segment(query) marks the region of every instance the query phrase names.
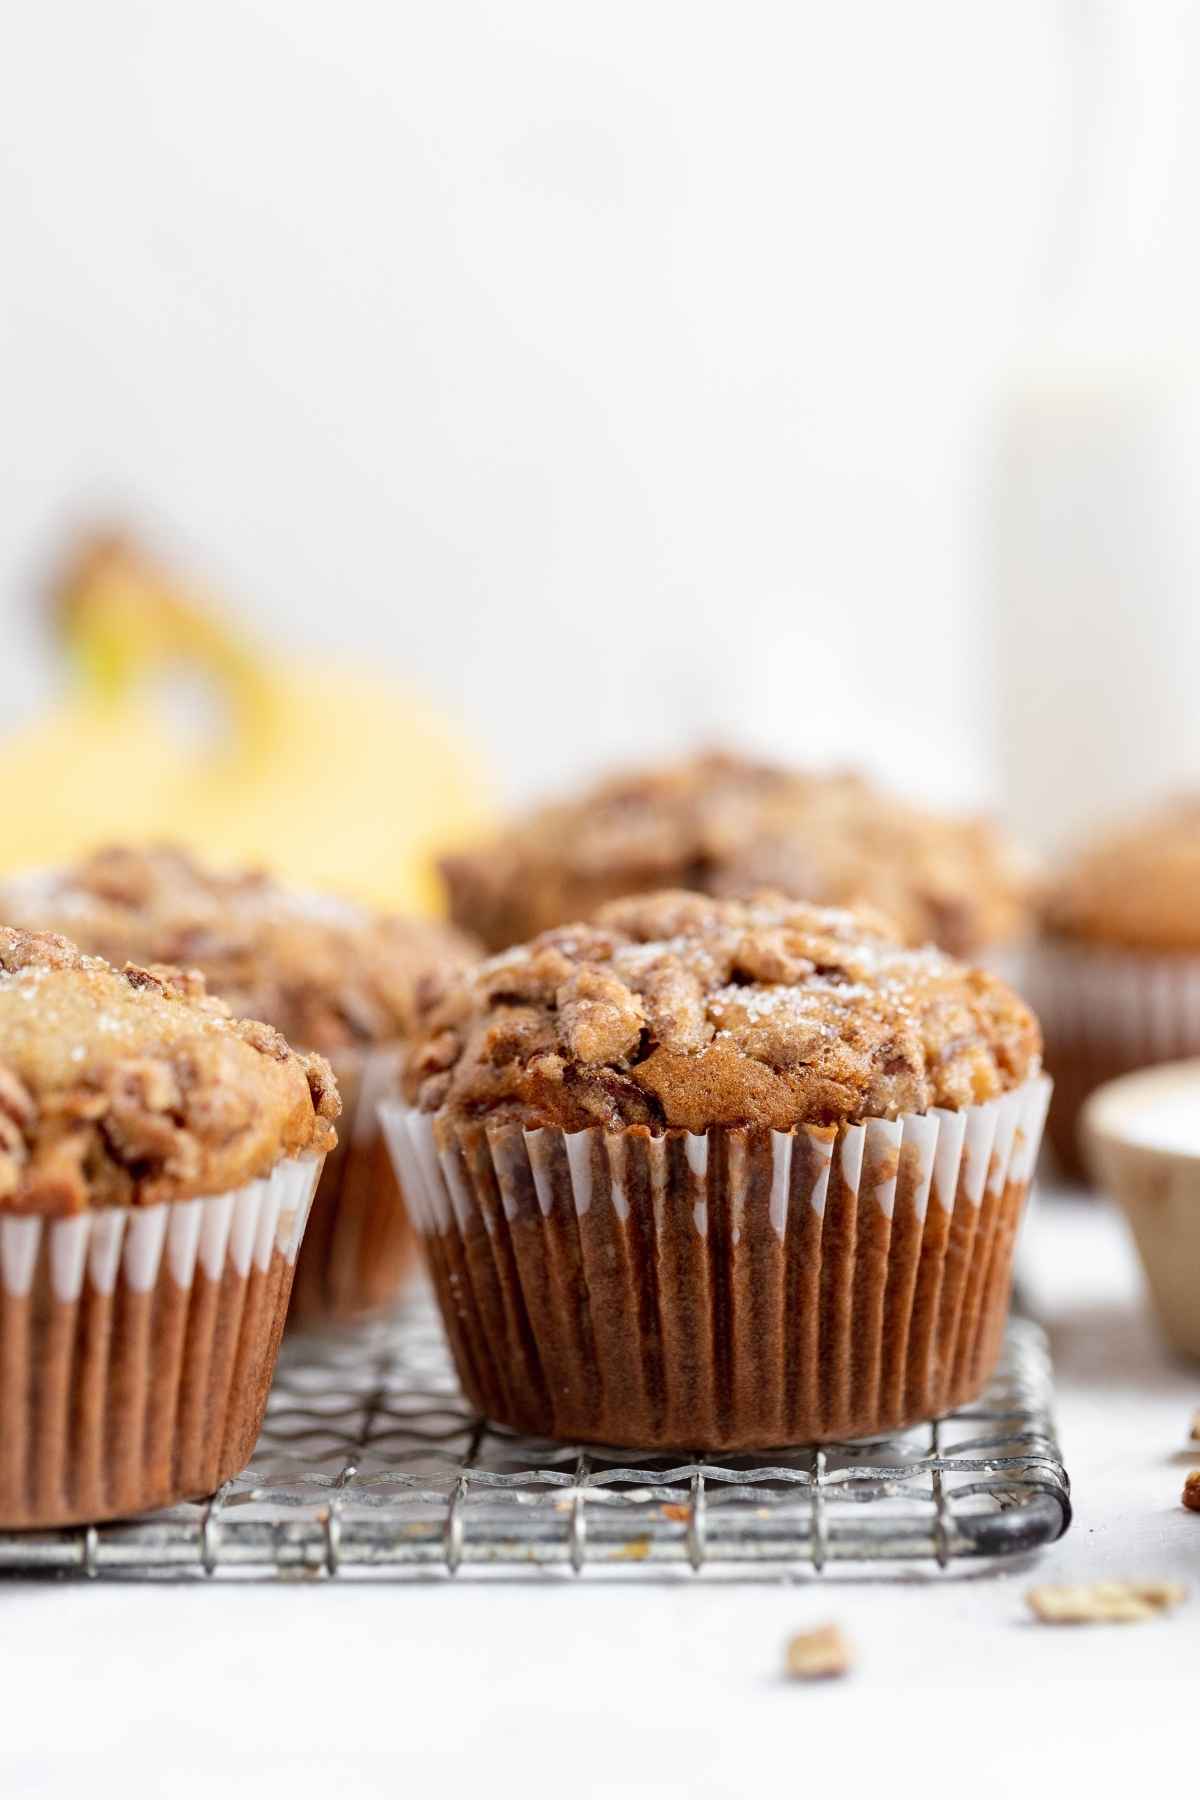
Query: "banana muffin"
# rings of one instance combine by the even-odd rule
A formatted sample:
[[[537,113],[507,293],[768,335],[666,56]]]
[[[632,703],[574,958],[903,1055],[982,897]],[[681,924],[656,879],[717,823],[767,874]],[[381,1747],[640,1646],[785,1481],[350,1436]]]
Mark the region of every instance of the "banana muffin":
[[[495,951],[571,919],[590,917],[604,901],[669,886],[723,895],[743,894],[767,886],[820,904],[877,906],[895,920],[908,943],[934,942],[956,954],[977,954],[1003,946],[1019,936],[1028,921],[1030,880],[1022,858],[994,825],[983,819],[941,816],[900,800],[853,773],[807,773],[722,754],[703,754],[675,764],[617,775],[579,794],[520,817],[488,845],[442,859],[452,918]]]
[[[182,848],[107,847],[70,868],[12,878],[0,884],[0,919],[25,927],[61,931],[85,950],[114,962],[165,963],[199,970],[236,1015],[267,1020],[293,1044],[326,1056],[335,1068],[345,1110],[339,1146],[326,1165],[295,1275],[291,1321],[308,1325],[357,1317],[382,1308],[395,1299],[415,1263],[415,1241],[377,1123],[376,1101],[394,1083],[403,1042],[413,1029],[421,1003],[435,998],[441,981],[474,954],[463,935],[436,923],[374,915],[338,898],[293,893],[259,871],[220,872],[204,866]]]
[[[0,929],[0,1526],[47,1526],[122,1515],[210,1492],[244,1465],[257,1438],[285,1318],[297,1248],[339,1107],[330,1066],[320,1056],[298,1056],[272,1026],[234,1017],[197,976],[161,967],[115,969],[56,935]]]
[[[1045,1026],[1048,1059],[1056,1084],[1047,1133],[1064,1171],[1083,1174],[1077,1127],[1084,1100],[1102,1082],[1141,1067],[1200,1055],[1200,798],[1182,796],[1159,805],[1085,845],[1063,865],[1046,896],[1043,934],[1030,957],[1026,979]]]
[[[1048,1099],[1036,1018],[1002,982],[931,949],[908,949],[870,912],[821,909],[771,893],[736,901],[668,891],[607,905],[592,923],[561,927],[466,972],[431,1014],[406,1070],[406,1101],[383,1109],[390,1140],[414,1205],[463,1385],[488,1418],[541,1436],[663,1449],[723,1451],[887,1432],[966,1402],[987,1382],[1001,1347],[1015,1238]]]

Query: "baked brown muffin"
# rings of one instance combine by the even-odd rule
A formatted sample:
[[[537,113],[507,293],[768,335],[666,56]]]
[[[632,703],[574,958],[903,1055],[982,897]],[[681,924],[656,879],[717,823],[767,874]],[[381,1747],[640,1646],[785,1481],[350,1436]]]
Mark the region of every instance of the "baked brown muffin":
[[[330,1067],[319,1055],[298,1056],[270,1025],[235,1018],[195,974],[129,965],[119,971],[59,937],[0,926],[0,1419],[0,1525],[40,1526],[119,1515],[210,1491],[244,1465],[256,1441],[288,1303],[296,1252],[339,1104]]]
[[[1152,953],[1200,955],[1200,796],[1178,797],[1105,833],[1076,852],[1057,874],[1046,895],[1044,915],[1045,928],[1055,936],[1089,946]]]
[[[294,894],[260,871],[213,871],[180,847],[113,847],[101,850],[71,868],[11,878],[0,884],[0,918],[17,925],[63,931],[84,949],[114,962],[165,963],[197,970],[237,1015],[267,1020],[292,1043],[327,1056],[335,1067],[345,1109],[340,1147],[326,1164],[296,1271],[291,1322],[309,1324],[358,1316],[385,1306],[398,1294],[415,1261],[415,1243],[375,1117],[376,1100],[393,1083],[401,1050],[423,1003],[436,997],[440,980],[475,954],[461,933],[435,923],[373,915],[335,897]]]
[[[1048,890],[1044,906],[1044,933],[1031,956],[1026,980],[1045,1023],[1048,1059],[1057,1083],[1047,1130],[1060,1165],[1072,1176],[1084,1174],[1078,1139],[1079,1113],[1089,1094],[1104,1081],[1144,1066],[1200,1055],[1200,799],[1190,795],[1165,802],[1087,843],[1065,862]]]
[[[496,951],[573,918],[587,918],[607,899],[673,886],[730,896],[768,886],[821,904],[873,904],[891,916],[909,943],[935,942],[957,954],[978,953],[1010,942],[1028,920],[1030,879],[1020,857],[994,825],[982,819],[942,817],[900,800],[853,773],[806,773],[723,754],[703,754],[675,764],[615,776],[571,798],[531,811],[482,848],[442,859],[452,918]]]
[[[1013,1245],[1048,1098],[1036,1018],[1002,982],[931,949],[906,949],[875,914],[813,907],[772,893],[735,901],[670,891],[608,905],[591,924],[562,927],[467,972],[434,1010],[407,1066],[407,1106],[384,1109],[393,1150],[407,1178],[465,1391],[488,1417],[537,1435],[667,1449],[726,1450],[887,1432],[967,1401],[990,1376],[1003,1336]]]

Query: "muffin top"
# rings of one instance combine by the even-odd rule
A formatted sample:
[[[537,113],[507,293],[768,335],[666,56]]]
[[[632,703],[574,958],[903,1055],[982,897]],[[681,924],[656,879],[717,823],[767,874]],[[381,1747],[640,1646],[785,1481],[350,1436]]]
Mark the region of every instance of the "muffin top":
[[[114,963],[167,964],[202,971],[210,988],[239,1016],[267,1020],[293,1043],[326,1054],[391,1042],[413,1031],[420,1002],[435,995],[443,972],[473,958],[473,948],[459,932],[435,923],[373,915],[337,898],[294,894],[259,871],[217,872],[204,867],[181,847],[104,848],[69,869],[17,876],[0,883],[0,920],[27,928],[61,931],[84,950]]]
[[[704,754],[676,764],[613,778],[576,797],[529,813],[487,846],[442,860],[452,917],[496,951],[574,917],[590,917],[604,900],[669,886],[727,895],[769,887],[816,902],[842,906],[868,902],[890,914],[909,943],[935,942],[958,955],[1013,938],[1026,922],[1030,879],[1014,849],[993,825],[983,819],[943,817],[899,800],[853,773],[804,773],[721,754]]]
[[[60,936],[0,926],[0,1211],[67,1213],[90,1207],[138,1205],[225,1192],[267,1173],[284,1157],[332,1148],[340,1105],[329,1065],[318,1055],[299,1056],[268,1024],[234,1019],[225,1004],[207,995],[202,977],[165,968],[114,967],[84,954]]]
[[[824,1125],[983,1102],[1019,1084],[1041,1067],[1038,1022],[1020,999],[996,977],[961,965],[934,948],[908,949],[869,910],[824,909],[770,893],[735,901],[669,891],[609,904],[592,923],[556,928],[463,974],[432,1013],[407,1068],[408,1098],[444,1119],[513,1122],[523,1126],[679,1128],[698,1133],[716,1125]]]
[[[1096,945],[1157,952],[1200,952],[1200,797],[1179,797],[1114,830],[1082,849],[1063,869],[1047,897],[1044,922],[1052,933]]]

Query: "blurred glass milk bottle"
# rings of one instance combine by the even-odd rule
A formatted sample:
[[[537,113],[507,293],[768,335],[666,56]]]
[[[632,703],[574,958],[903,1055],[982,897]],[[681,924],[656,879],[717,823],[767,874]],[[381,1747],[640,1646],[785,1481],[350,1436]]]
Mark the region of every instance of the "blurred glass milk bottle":
[[[998,770],[1007,809],[1016,824],[1047,852],[1164,791],[1200,785],[1200,347],[1196,328],[1197,220],[1200,215],[1200,137],[1190,104],[1200,12],[1116,7],[1076,13],[1074,162],[1058,210],[1058,239],[1046,282],[1051,320],[1031,354],[1017,360],[1002,391],[991,486],[988,556],[995,622],[995,715]]]

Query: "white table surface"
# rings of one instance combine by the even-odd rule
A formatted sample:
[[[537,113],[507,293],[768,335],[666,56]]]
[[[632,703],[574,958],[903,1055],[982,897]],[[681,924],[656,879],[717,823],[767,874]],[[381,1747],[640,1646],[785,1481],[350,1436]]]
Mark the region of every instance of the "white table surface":
[[[1174,1365],[1159,1346],[1140,1300],[1137,1272],[1119,1220],[1102,1204],[1043,1196],[1027,1226],[1020,1260],[1027,1293],[1053,1333],[1061,1437],[1074,1484],[1076,1519],[1067,1537],[1028,1566],[997,1577],[871,1582],[807,1578],[769,1585],[440,1582],[428,1585],[0,1585],[0,1796],[164,1795],[176,1800],[227,1793],[358,1796],[417,1789],[613,1795],[795,1794],[818,1782],[831,1791],[1007,1794],[1119,1779],[1191,1785],[1200,1745],[1200,1518],[1180,1507],[1188,1423],[1200,1400],[1200,1369]],[[1192,1585],[1193,1599],[1171,1618],[1126,1627],[1053,1628],[1030,1622],[1022,1597],[1033,1581],[1167,1575]],[[858,1650],[854,1676],[838,1684],[788,1685],[780,1676],[783,1641],[794,1631],[833,1618]]]

